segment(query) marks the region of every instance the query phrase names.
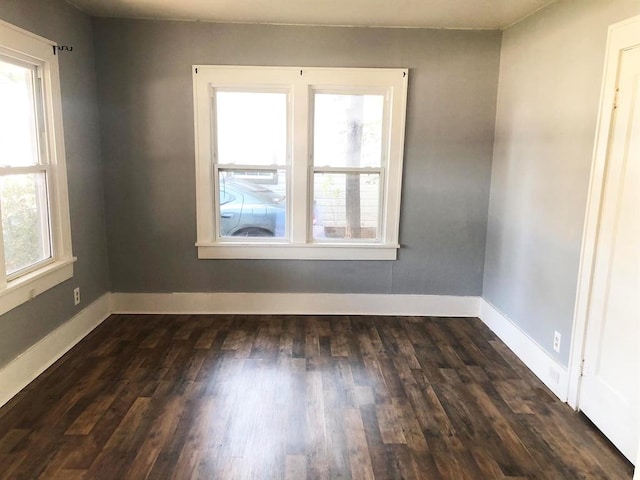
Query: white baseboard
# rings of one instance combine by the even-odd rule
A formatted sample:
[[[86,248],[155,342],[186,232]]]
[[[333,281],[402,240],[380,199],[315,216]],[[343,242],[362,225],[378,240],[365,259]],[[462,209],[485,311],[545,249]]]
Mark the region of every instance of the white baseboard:
[[[484,299],[480,299],[480,315],[481,319],[557,397],[565,403],[568,397],[569,379],[568,370],[554,359],[538,344],[518,327],[505,315]]]
[[[298,314],[321,315],[325,314],[362,315],[415,315],[434,316],[475,317],[479,315],[480,298],[472,296],[406,295],[380,294],[325,294],[303,293],[113,293],[111,299],[111,308],[113,313],[198,314]]]
[[[73,317],[20,355],[0,370],[0,407],[6,403],[21,390],[37,377],[107,318],[110,314],[109,292],[96,300]]]

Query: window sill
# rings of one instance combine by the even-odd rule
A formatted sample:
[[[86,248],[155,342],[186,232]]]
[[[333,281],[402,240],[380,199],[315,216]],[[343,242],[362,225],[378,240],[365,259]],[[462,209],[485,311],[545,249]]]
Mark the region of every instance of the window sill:
[[[312,260],[396,260],[399,245],[395,244],[388,245],[372,244],[271,244],[263,243],[259,244],[252,243],[221,244],[209,243],[211,244],[197,243],[198,259],[289,259]]]
[[[0,315],[1,315],[26,302],[49,289],[65,281],[73,276],[73,264],[76,260],[76,257],[53,262],[35,271],[20,277],[7,283],[6,287],[0,291]]]

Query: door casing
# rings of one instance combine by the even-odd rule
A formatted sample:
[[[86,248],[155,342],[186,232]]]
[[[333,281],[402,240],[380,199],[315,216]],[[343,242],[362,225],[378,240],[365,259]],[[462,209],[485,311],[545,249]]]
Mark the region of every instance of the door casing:
[[[591,292],[601,207],[603,199],[605,177],[613,117],[620,55],[620,51],[640,45],[640,15],[609,26],[599,111],[584,227],[575,307],[569,367],[569,380],[568,403],[577,410],[580,405],[580,388],[588,324],[587,320]],[[640,468],[637,468],[634,478],[640,480]],[[636,464],[640,466],[640,451]]]

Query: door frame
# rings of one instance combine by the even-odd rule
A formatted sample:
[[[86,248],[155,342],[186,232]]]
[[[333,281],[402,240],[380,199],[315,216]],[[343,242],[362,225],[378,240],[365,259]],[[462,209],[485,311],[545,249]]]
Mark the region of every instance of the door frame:
[[[603,78],[591,171],[582,241],[574,315],[569,367],[568,404],[577,410],[580,405],[580,389],[588,326],[588,311],[590,302],[595,256],[600,223],[600,215],[611,132],[621,51],[640,45],[640,15],[609,26],[608,33]]]
[[[600,216],[604,190],[604,183],[611,137],[612,122],[616,97],[616,90],[621,52],[631,48],[640,46],[640,15],[609,26],[608,33],[603,78],[591,171],[582,241],[574,315],[572,338],[569,365],[568,404],[579,410],[580,402],[580,393],[588,328],[588,313],[591,296],[595,257],[600,224]],[[634,479],[640,480],[640,447],[636,463]]]

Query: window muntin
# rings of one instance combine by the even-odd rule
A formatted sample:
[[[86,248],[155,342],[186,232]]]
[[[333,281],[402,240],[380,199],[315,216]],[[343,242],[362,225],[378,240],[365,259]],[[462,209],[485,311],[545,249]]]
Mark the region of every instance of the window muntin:
[[[57,57],[54,52],[55,43],[0,20],[0,315],[72,277],[74,258],[72,254],[67,182],[66,177],[64,139],[62,124],[62,105]]]
[[[407,71],[402,69],[193,66],[196,155],[197,245],[199,258],[264,258],[353,259],[390,260],[396,258],[397,252],[407,81]],[[286,127],[286,155],[268,156],[260,153],[236,155],[236,160],[228,162],[216,137],[224,116],[217,113],[218,94],[227,92],[262,93],[286,93],[287,106]],[[221,173],[230,178],[247,180],[285,196],[284,233],[253,237],[234,237],[221,222]],[[362,107],[356,122],[362,133],[357,143],[345,132],[350,120],[344,116],[350,104]],[[335,210],[343,210],[331,223],[320,215],[330,207],[326,193],[319,188],[329,180],[337,191],[338,198],[331,205]],[[236,130],[244,142],[251,142],[251,135],[242,135],[244,123],[236,121]],[[261,135],[261,127],[269,121],[254,122],[257,140]],[[359,153],[353,155],[346,146],[355,142]],[[265,108],[275,114],[279,109]],[[241,118],[248,113],[233,114]],[[251,111],[250,105],[242,111]]]

